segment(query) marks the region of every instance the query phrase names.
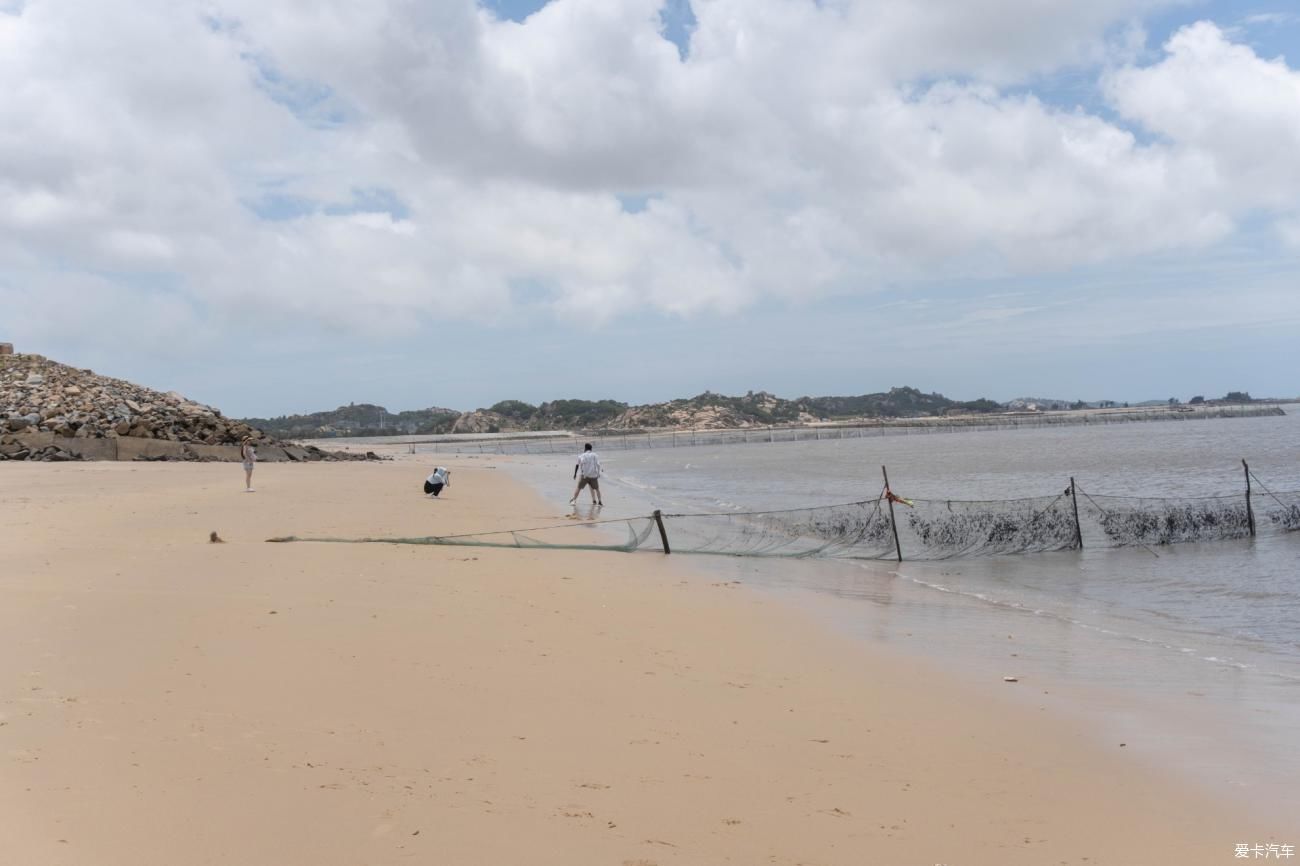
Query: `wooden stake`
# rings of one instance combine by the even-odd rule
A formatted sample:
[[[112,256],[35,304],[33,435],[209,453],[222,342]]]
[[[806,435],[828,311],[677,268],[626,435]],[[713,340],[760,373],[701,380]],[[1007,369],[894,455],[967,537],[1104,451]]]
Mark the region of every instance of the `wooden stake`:
[[[1256,526],[1252,503],[1251,478],[1250,471],[1247,463],[1243,458],[1242,463],[1245,475],[1246,487],[1246,504],[1248,521],[1249,533],[1251,537],[1255,537],[1256,533]]]
[[[1078,510],[1076,483],[1074,477],[1070,477],[1070,494],[1072,499],[1074,519],[1076,526],[1076,549],[1083,549],[1083,543],[1081,531],[1081,527]]]
[[[653,516],[656,522],[661,539],[663,551],[666,555],[671,553],[671,550],[662,516],[661,510],[657,509],[653,512]]]
[[[882,474],[884,478],[886,497],[890,515],[892,532],[896,547],[897,559],[900,564],[903,561],[895,516],[895,511],[893,501],[890,495],[892,492],[889,483],[886,467],[882,465]]]

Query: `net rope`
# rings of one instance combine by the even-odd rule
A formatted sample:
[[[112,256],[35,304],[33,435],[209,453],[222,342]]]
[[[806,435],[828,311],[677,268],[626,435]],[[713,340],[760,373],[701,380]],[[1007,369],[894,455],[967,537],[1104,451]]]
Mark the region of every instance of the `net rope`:
[[[1263,513],[1272,532],[1288,532],[1300,529],[1300,491],[1275,493],[1266,486],[1252,471],[1249,476],[1264,490],[1268,500],[1264,502]],[[1252,507],[1257,507],[1252,501]],[[1257,526],[1259,521],[1257,516]]]
[[[283,536],[267,539],[271,543],[306,542],[491,547],[502,548],[541,548],[630,552],[640,549],[657,527],[652,516],[635,518],[565,523],[529,529],[502,530],[441,536],[403,537],[363,537],[359,538]]]

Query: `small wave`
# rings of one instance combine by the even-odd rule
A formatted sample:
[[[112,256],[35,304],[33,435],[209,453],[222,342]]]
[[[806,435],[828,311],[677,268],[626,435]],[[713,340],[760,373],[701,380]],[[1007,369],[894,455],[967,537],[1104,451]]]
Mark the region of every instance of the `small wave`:
[[[1054,620],[1096,633],[1186,655],[1196,655],[1199,651],[1193,648],[1183,647],[1155,638],[1109,628],[1045,609],[1028,607],[1016,601],[1000,599],[981,592],[956,588],[932,582],[899,570],[895,570],[890,573],[923,588],[969,598],[996,608],[1018,612]],[[1289,681],[1300,682],[1300,676],[1269,670],[1260,669],[1255,665],[1231,658],[1212,656],[1198,656],[1200,660],[1245,671],[1254,671]]]

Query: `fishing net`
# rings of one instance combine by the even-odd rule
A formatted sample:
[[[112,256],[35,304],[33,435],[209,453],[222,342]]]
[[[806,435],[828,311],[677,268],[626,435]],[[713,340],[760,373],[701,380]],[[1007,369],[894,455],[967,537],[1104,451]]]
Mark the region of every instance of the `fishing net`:
[[[1194,541],[1226,540],[1249,537],[1250,531],[1248,515],[1244,496],[1190,499],[1084,496],[1081,500],[1081,518],[1086,517],[1094,521],[1109,546],[1158,545]]]
[[[1252,505],[1255,515],[1255,520],[1258,534],[1266,534],[1279,533],[1300,530],[1300,491],[1292,492],[1277,492],[1267,491],[1263,493],[1256,493],[1252,498]]]
[[[1081,494],[1080,511],[1086,537],[1103,536],[1107,546],[1158,545],[1186,542],[1230,540],[1250,537],[1252,511],[1256,535],[1280,534],[1300,529],[1300,492],[1267,492],[1252,495],[1249,510],[1244,495],[1186,498],[1119,497]]]
[[[894,543],[888,515],[879,499],[839,505],[768,512],[732,513],[668,514],[663,517],[673,552],[748,556],[846,558],[885,558],[894,556]]]
[[[1064,495],[997,501],[950,501],[916,500],[913,508],[905,509],[906,517],[900,520],[900,542],[906,559],[944,559],[959,556],[981,556],[1064,550],[1077,546],[1078,540],[1071,499]]]
[[[658,545],[655,520],[652,516],[626,519],[569,523],[522,530],[507,530],[443,536],[403,537],[366,537],[360,538],[287,536],[267,539],[275,543],[303,542],[465,546],[508,548],[541,548],[630,552],[641,548],[653,534]]]
[[[1075,530],[1067,496],[983,502],[921,500],[896,507],[898,544],[884,498],[837,505],[764,512],[662,514],[660,518],[673,552],[760,557],[871,559],[896,560],[900,546],[906,559],[937,559],[1066,549],[1076,544]],[[276,542],[308,541],[630,551],[663,549],[655,517],[650,517],[555,525],[531,529],[410,538],[275,538]]]
[[[1067,488],[1062,495],[983,501],[894,499],[893,518],[886,497],[844,504],[775,511],[728,513],[673,513],[612,520],[566,523],[529,529],[411,538],[277,538],[270,541],[306,541],[622,551],[663,550],[665,535],[672,552],[759,557],[879,559],[916,561],[1057,551],[1079,547],[1157,546],[1183,542],[1241,539],[1252,535],[1245,495],[1192,498],[1124,497],[1076,493]],[[1277,534],[1300,530],[1300,492],[1274,492],[1266,488],[1251,499],[1256,534]]]

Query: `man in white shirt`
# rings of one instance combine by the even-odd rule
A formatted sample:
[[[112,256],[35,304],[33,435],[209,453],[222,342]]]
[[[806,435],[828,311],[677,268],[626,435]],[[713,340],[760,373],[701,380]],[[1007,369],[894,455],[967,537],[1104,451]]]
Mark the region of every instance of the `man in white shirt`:
[[[443,467],[436,467],[434,471],[426,480],[424,484],[424,492],[431,495],[436,498],[445,486],[449,486],[450,482],[450,470]]]
[[[575,466],[574,475],[578,480],[577,486],[569,503],[574,505],[579,494],[584,487],[590,487],[592,500],[596,506],[603,506],[599,485],[599,478],[601,474],[601,467],[597,456],[593,450],[591,444],[587,443]]]

